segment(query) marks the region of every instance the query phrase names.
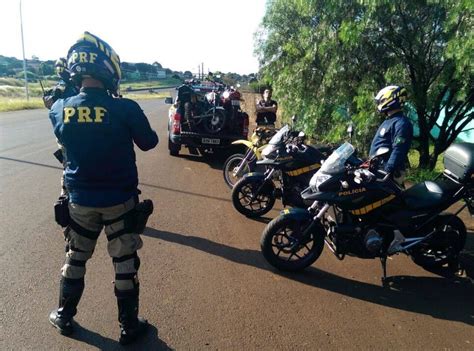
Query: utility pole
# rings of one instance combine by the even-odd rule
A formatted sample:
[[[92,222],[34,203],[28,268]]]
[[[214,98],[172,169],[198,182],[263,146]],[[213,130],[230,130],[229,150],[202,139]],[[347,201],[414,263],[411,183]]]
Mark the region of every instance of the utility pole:
[[[26,62],[24,44],[23,30],[22,11],[22,7],[21,0],[20,1],[20,14],[21,34],[22,45],[23,57],[23,65],[25,82],[25,86],[26,98],[28,102],[29,100],[28,79],[27,77]]]
[[[202,77],[201,79],[204,79],[204,63],[200,64],[202,65],[201,73]]]

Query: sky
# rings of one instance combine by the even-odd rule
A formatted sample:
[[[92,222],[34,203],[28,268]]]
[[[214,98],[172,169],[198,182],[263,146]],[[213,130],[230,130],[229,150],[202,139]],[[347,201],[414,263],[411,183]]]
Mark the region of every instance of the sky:
[[[258,61],[254,53],[254,36],[265,13],[265,0],[114,0],[22,0],[23,33],[26,59],[36,55],[41,60],[55,60],[66,55],[69,48],[84,31],[89,31],[109,43],[119,55],[122,62],[159,62],[163,67],[178,71],[188,71],[197,72],[199,64],[204,63],[204,72],[212,71],[231,72],[242,74],[254,73],[258,71]],[[20,15],[20,0],[0,0],[0,55],[22,59]]]

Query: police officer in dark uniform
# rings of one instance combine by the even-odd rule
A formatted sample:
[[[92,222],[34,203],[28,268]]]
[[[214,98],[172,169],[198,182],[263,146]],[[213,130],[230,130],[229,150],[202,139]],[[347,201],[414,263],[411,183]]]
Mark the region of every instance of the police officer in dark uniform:
[[[44,104],[46,108],[50,109],[56,100],[63,99],[79,94],[79,89],[70,78],[70,74],[67,67],[67,63],[66,59],[61,57],[55,63],[55,69],[56,73],[60,79],[57,85],[53,88],[48,90],[44,93],[43,100]]]
[[[407,92],[405,88],[400,86],[388,86],[379,91],[375,98],[377,109],[380,113],[384,114],[387,118],[379,127],[371,145],[370,152],[370,156],[374,156],[378,149],[382,147],[386,147],[390,150],[385,159],[384,166],[384,170],[392,175],[394,179],[398,184],[403,185],[403,181],[405,177],[405,170],[408,163],[408,154],[411,144],[413,136],[413,126],[409,119],[402,113],[402,108],[407,98]]]
[[[67,67],[67,63],[66,59],[61,57],[55,63],[55,71],[60,80],[55,87],[44,92],[43,97],[43,101],[46,108],[51,109],[52,105],[59,99],[63,99],[79,94],[79,88],[71,79],[69,71]],[[66,167],[66,163],[64,147],[58,141],[58,149],[53,155],[62,163],[64,168]],[[67,191],[64,180],[64,171],[61,180],[61,196],[67,195]]]
[[[142,247],[142,241],[133,223],[138,201],[138,178],[134,148],[134,142],[143,152],[157,146],[158,138],[138,104],[128,99],[115,98],[121,76],[120,58],[107,43],[86,31],[68,52],[68,67],[72,79],[81,87],[79,95],[56,101],[49,113],[55,134],[61,144],[65,146],[67,163],[65,174],[66,185],[69,192],[69,224],[66,229],[67,252],[65,263],[61,271],[59,306],[49,314],[49,322],[65,335],[73,333],[73,319],[84,288],[84,279],[86,263],[93,253],[98,236],[104,227],[108,242],[107,248],[115,270],[114,288],[118,306],[118,317],[121,329],[119,343],[126,344],[132,342],[145,332],[148,322],[138,315],[139,295],[138,269],[141,263],[136,251]]]

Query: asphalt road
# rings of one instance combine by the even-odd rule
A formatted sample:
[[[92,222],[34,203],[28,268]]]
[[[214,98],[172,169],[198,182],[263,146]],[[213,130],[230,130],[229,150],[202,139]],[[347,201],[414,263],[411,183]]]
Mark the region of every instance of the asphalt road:
[[[394,276],[391,289],[381,288],[381,267],[378,261],[349,258],[339,262],[327,249],[311,268],[300,274],[279,274],[266,263],[259,251],[259,239],[265,223],[244,218],[232,208],[229,191],[223,182],[220,163],[190,156],[169,157],[166,145],[167,106],[160,100],[139,102],[162,139],[158,148],[146,153],[137,150],[142,197],[154,200],[155,211],[143,236],[144,247],[141,251],[141,312],[153,324],[150,333],[132,349],[155,350],[178,349],[240,350],[391,349],[474,349],[474,287],[461,280],[447,279],[425,271],[415,265],[406,256],[396,256],[388,261],[388,274]],[[51,154],[56,147],[46,110],[0,113],[0,328],[0,350],[60,350],[119,349],[117,311],[113,288],[113,267],[107,254],[105,236],[101,235],[93,258],[89,261],[85,292],[76,319],[80,326],[71,338],[61,336],[48,324],[47,315],[57,305],[60,268],[64,259],[64,245],[60,228],[54,223],[52,205],[59,193],[60,166]],[[274,209],[268,216],[273,218],[278,212]]]

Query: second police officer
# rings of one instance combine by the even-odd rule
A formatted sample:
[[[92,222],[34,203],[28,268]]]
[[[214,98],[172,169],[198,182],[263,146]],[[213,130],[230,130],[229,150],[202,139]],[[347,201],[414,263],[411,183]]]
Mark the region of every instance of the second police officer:
[[[384,169],[387,173],[390,173],[395,181],[402,186],[405,176],[405,170],[408,163],[408,154],[411,144],[413,136],[413,126],[410,120],[402,113],[402,108],[406,101],[407,97],[407,92],[405,88],[400,86],[392,85],[386,87],[379,91],[375,98],[378,112],[387,117],[379,127],[374,137],[371,145],[369,154],[373,157],[379,148],[384,147],[388,148],[389,152],[385,158]]]
[[[120,58],[107,43],[86,31],[69,50],[67,58],[68,69],[74,82],[81,87],[78,95],[56,101],[49,113],[56,137],[65,148],[66,158],[65,180],[69,195],[69,219],[65,234],[67,245],[66,260],[61,270],[60,291],[58,308],[50,312],[49,322],[64,335],[73,333],[73,319],[83,292],[87,261],[91,258],[100,232],[104,229],[108,241],[107,250],[112,259],[115,272],[114,289],[117,301],[120,330],[119,342],[126,345],[138,338],[147,329],[147,321],[138,316],[139,298],[138,272],[140,261],[137,252],[143,245],[136,224],[136,206],[138,202],[138,180],[134,144],[144,151],[154,148],[158,142],[158,137],[138,104],[131,100],[116,98],[121,75]]]

